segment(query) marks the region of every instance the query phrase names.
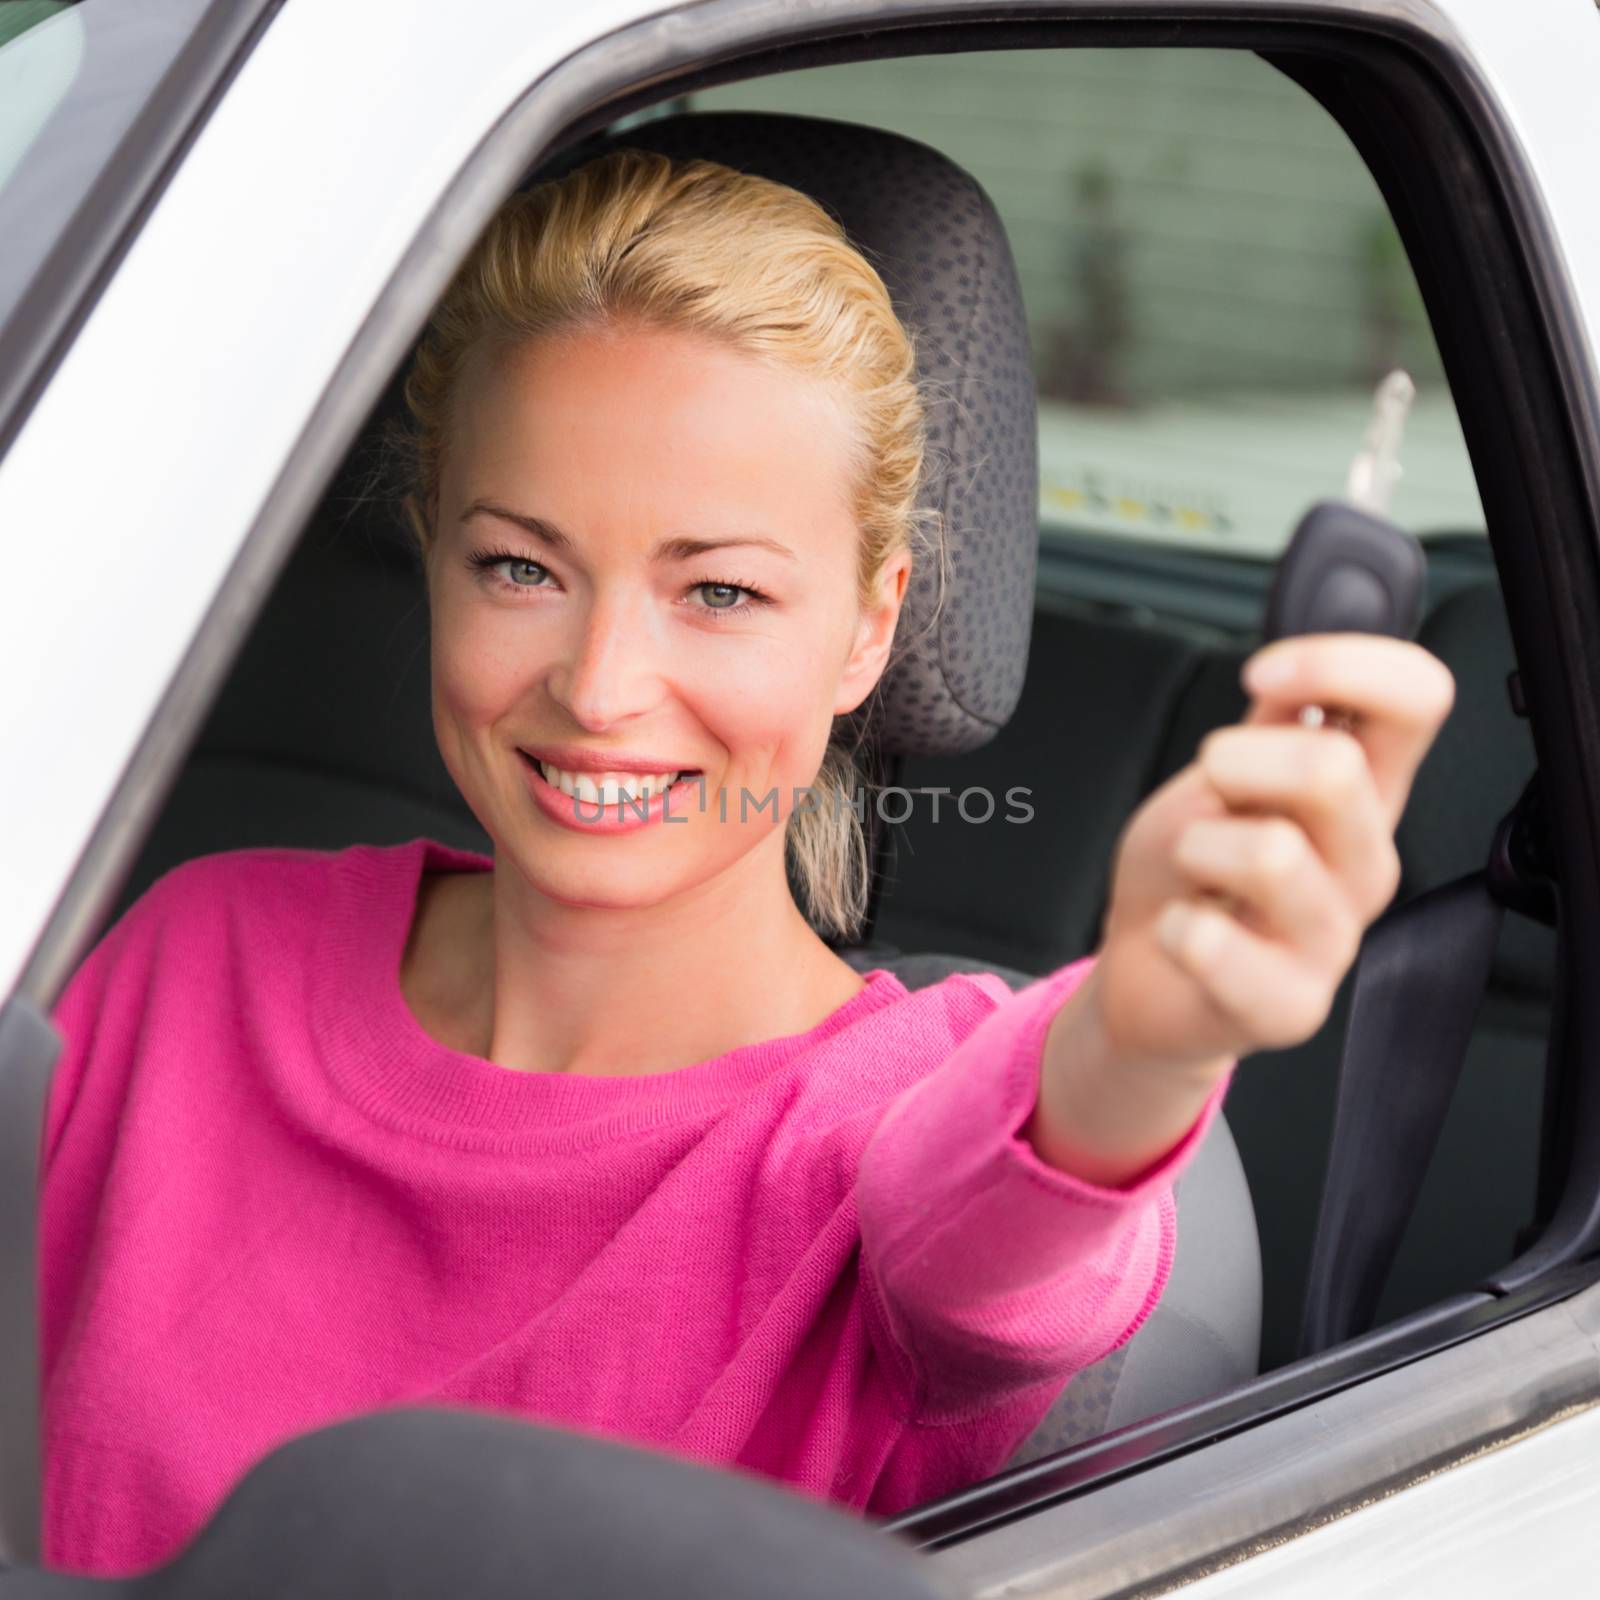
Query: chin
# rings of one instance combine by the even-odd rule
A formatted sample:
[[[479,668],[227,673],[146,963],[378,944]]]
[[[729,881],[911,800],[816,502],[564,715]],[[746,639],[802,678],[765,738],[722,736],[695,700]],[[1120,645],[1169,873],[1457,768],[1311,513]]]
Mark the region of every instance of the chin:
[[[684,880],[679,873],[650,873],[622,862],[597,869],[593,862],[573,863],[568,870],[547,851],[528,848],[526,852],[514,850],[510,853],[529,886],[542,897],[568,908],[619,911],[643,911],[658,905],[701,880]]]
[[[666,887],[659,888],[633,874],[624,882],[611,883],[606,876],[589,873],[562,874],[546,872],[527,880],[540,894],[557,903],[574,908],[626,911],[647,909],[668,897],[671,891]]]

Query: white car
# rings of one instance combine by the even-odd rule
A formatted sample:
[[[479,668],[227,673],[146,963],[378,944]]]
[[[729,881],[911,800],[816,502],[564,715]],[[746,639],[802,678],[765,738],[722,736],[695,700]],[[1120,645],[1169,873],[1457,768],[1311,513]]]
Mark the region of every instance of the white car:
[[[1295,510],[1339,490],[1375,376],[1403,362],[1423,389],[1396,511],[1431,553],[1424,640],[1457,674],[1457,709],[1423,771],[1399,835],[1406,880],[1326,1029],[1288,1059],[1242,1063],[1209,1154],[1178,1189],[1183,1241],[1163,1308],[1125,1350],[1077,1379],[1008,1471],[890,1523],[954,1592],[976,1596],[1589,1593],[1600,1553],[1600,589],[1600,10],[1588,0],[759,0],[421,3],[417,0],[25,0],[0,9],[0,1397],[0,1596],[39,1554],[33,1212],[40,1110],[57,1048],[55,998],[106,924],[168,867],[214,850],[431,837],[482,847],[432,748],[419,594],[385,505],[363,486],[399,372],[455,264],[510,190],[611,140],[744,156],[864,206],[855,159],[953,162],[969,184],[982,264],[970,266],[936,207],[898,235],[908,316],[972,317],[1017,358],[994,439],[950,444],[976,485],[950,641],[972,649],[978,606],[1004,610],[1003,646],[969,664],[982,732],[883,751],[906,786],[1028,783],[1060,800],[1030,830],[890,831],[877,841],[893,871],[857,960],[894,965],[914,984],[964,964],[1024,979],[1094,946],[1111,844],[1130,809],[1242,703],[1236,679]],[[982,391],[977,340],[955,341],[950,372]],[[1062,703],[1071,681],[1103,684],[1093,704]]]

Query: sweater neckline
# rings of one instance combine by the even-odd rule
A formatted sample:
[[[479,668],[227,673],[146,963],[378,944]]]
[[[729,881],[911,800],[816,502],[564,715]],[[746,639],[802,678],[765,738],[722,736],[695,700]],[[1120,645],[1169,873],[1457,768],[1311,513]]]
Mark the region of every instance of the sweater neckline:
[[[866,986],[812,1028],[801,1033],[758,1041],[673,1071],[632,1078],[520,1071],[443,1045],[426,1032],[406,1001],[398,978],[425,871],[493,871],[493,857],[419,836],[399,846],[356,845],[333,854],[330,898],[313,965],[311,1007],[315,1033],[330,1083],[358,1110],[393,1129],[454,1146],[513,1151],[570,1148],[715,1110],[816,1044],[909,993],[899,979],[885,967],[865,972]]]

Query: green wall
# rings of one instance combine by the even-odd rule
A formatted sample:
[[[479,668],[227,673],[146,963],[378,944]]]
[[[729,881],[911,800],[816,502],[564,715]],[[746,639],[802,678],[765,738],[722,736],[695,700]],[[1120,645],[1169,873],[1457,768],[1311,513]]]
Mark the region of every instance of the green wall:
[[[1440,368],[1411,277],[1376,187],[1340,128],[1298,87],[1254,54],[1221,51],[1065,49],[952,55],[805,70],[696,94],[694,107],[796,111],[883,126],[933,144],[971,171],[989,189],[1011,233],[1034,330],[1035,360],[1044,393],[1091,402],[1143,401],[1222,390],[1315,390],[1366,388],[1397,361],[1431,388]]]

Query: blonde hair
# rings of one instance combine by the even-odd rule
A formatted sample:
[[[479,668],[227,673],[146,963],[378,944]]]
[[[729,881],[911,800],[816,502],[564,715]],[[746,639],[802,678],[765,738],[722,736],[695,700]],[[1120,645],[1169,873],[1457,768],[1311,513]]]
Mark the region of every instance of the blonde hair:
[[[917,508],[926,451],[926,418],[916,379],[913,338],[899,321],[882,278],[827,210],[789,186],[703,159],[679,160],[636,148],[620,148],[512,197],[502,206],[452,281],[428,325],[403,392],[415,426],[407,442],[409,489],[402,506],[426,570],[434,543],[440,470],[448,436],[452,398],[468,355],[482,343],[507,345],[603,323],[634,320],[665,329],[704,333],[738,350],[835,384],[855,425],[853,509],[860,532],[857,602],[870,604],[884,563],[904,548],[943,557],[930,512]],[[855,759],[879,695],[876,686],[851,738],[836,723],[813,787],[821,802],[815,809],[795,807],[787,823],[786,860],[807,918],[819,934],[855,938],[866,915],[870,869],[861,815],[864,781]]]

